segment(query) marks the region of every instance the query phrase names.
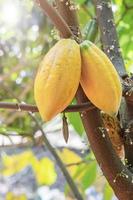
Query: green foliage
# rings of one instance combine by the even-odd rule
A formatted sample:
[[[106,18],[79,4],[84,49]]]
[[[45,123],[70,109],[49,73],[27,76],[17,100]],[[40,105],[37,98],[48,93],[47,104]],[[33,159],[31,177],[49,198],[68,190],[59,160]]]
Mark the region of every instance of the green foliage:
[[[87,166],[86,164],[86,168],[81,179],[81,181],[83,185],[83,189],[85,190],[86,189],[93,184],[96,178],[97,170],[97,166],[96,162],[93,162],[91,163]]]
[[[83,36],[84,36],[84,40],[89,40],[93,42],[94,42],[98,33],[98,25],[96,21],[97,20],[92,19],[94,20],[89,20],[89,21],[85,26],[82,32]]]
[[[83,124],[82,123],[81,118],[79,113],[68,113],[67,116],[69,121],[72,125],[77,133],[81,136],[83,134],[84,130]]]
[[[115,14],[116,16],[116,20],[117,28],[119,39],[120,44],[124,58],[126,66],[128,72],[133,72],[133,58],[132,60],[133,54],[133,50],[132,52],[133,46],[133,36],[132,38],[133,32],[132,26],[133,10],[133,5],[131,1],[126,1],[128,0],[123,1],[125,2],[123,5],[122,1],[118,0],[120,1],[116,1],[116,5],[115,3],[117,9]],[[128,7],[128,8],[126,7],[127,5]]]
[[[70,124],[71,124],[77,133],[78,133],[81,137],[84,131],[84,128],[82,123],[80,114],[76,112],[72,113],[67,113],[66,115]],[[72,105],[75,105],[77,103],[75,97],[72,102]]]
[[[106,183],[104,189],[104,200],[111,200],[113,195],[113,191],[109,185],[110,184]]]

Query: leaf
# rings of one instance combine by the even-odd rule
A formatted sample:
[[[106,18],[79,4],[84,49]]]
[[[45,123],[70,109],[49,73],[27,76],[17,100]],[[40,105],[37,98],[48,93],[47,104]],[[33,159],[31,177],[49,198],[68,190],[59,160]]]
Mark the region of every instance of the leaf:
[[[40,160],[37,165],[33,167],[34,169],[35,174],[38,184],[41,185],[45,184],[46,185],[52,185],[56,180],[57,176],[54,165],[53,161],[52,161],[48,158],[44,158]]]
[[[76,0],[76,4],[77,3],[80,5],[84,4],[86,0]]]
[[[25,152],[18,154],[10,156],[6,155],[7,154],[3,155],[2,159],[4,167],[3,171],[2,169],[2,174],[6,176],[10,176],[20,171],[27,166],[29,165],[33,166],[32,165],[37,162],[37,160],[33,153],[31,152],[33,151],[25,151]]]
[[[91,19],[91,16],[88,15],[88,13],[84,9],[82,9],[82,7],[80,9],[78,13],[79,16],[79,21],[80,21],[80,27],[83,28],[89,19]],[[89,10],[92,10],[92,9],[90,9],[90,7],[89,7]],[[90,5],[89,5],[90,6]]]
[[[68,113],[66,114],[70,123],[78,134],[79,134],[81,137],[84,131],[84,128],[81,120],[80,115],[79,113]]]
[[[104,198],[103,196],[104,199],[102,200],[111,200],[113,195],[113,191],[111,187],[110,187],[108,183],[106,183],[104,189]]]
[[[93,42],[94,42],[98,33],[98,26],[96,20],[92,19],[93,20],[89,20],[85,26],[83,30],[84,31],[82,31],[85,36],[84,38],[85,40],[89,40]]]
[[[15,155],[12,156],[4,155],[2,159],[4,167],[3,171],[2,169],[2,174],[6,176],[10,176],[21,171],[24,168],[29,165],[31,165],[35,173],[35,175],[39,185],[40,185],[44,184],[49,185],[53,184],[56,180],[56,178],[57,176],[55,171],[53,162],[48,158],[44,158],[39,161],[34,155],[32,152],[33,151],[25,151],[25,152]]]
[[[93,162],[89,164],[86,166],[86,169],[81,179],[82,185],[83,185],[83,189],[86,190],[89,186],[93,184],[96,178],[97,170],[97,166],[96,162]]]
[[[88,167],[89,164],[93,162],[95,162],[95,158],[92,152],[90,152],[85,156],[84,161],[86,162],[84,162],[78,166],[78,167],[73,177],[74,177],[74,179],[81,181],[82,177],[83,177],[84,173]]]
[[[25,194],[17,195],[13,194],[15,193],[9,192],[6,194],[6,200],[27,200],[27,198]]]
[[[81,161],[82,160],[80,156],[74,152],[68,149],[64,148],[62,151],[58,152],[59,155],[62,160],[66,165],[70,164],[74,164],[74,165],[67,167],[68,171],[70,172],[71,176],[75,176],[74,175],[76,171],[78,166],[75,164]]]
[[[83,163],[82,164],[78,166],[76,171],[73,177],[74,179],[80,181],[81,183],[81,179],[83,175],[85,170],[86,170],[86,165],[87,164]]]

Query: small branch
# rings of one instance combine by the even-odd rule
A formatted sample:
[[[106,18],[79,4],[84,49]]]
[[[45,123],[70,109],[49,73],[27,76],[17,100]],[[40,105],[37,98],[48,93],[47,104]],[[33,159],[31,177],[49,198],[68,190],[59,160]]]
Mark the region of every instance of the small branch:
[[[54,21],[54,24],[59,31],[60,31],[63,36],[64,34],[64,38],[68,38],[72,36],[73,34],[68,26],[61,16],[57,13],[55,8],[50,5],[46,0],[37,0],[38,4],[42,9],[46,15],[50,18],[53,23]]]
[[[5,109],[12,109],[18,111],[28,111],[34,113],[34,112],[38,112],[38,110],[37,106],[23,103],[12,103],[4,102],[0,102],[0,108]],[[61,112],[84,112],[88,110],[91,110],[95,108],[95,106],[89,102],[87,102],[82,104],[76,105],[70,105],[63,111]]]
[[[29,111],[35,113],[33,112],[38,112],[38,108],[36,106],[28,104],[22,103],[14,103],[4,102],[0,102],[0,108],[3,109],[10,109],[18,111]]]
[[[33,135],[29,133],[30,134],[26,133],[19,133],[17,134],[11,133],[7,130],[6,132],[0,132],[0,136],[1,135],[8,137],[15,137],[13,136],[18,137],[25,137],[32,138],[33,136]]]
[[[94,159],[90,160],[80,160],[82,161],[72,163],[66,164],[66,167],[77,166],[83,164],[90,164],[88,163],[92,162],[96,160]]]
[[[81,34],[78,24],[78,20],[76,14],[76,12],[74,11],[76,11],[74,2],[73,1],[65,0],[61,1],[55,0],[57,8],[57,9],[59,12],[59,13],[61,16],[65,21],[71,30],[73,34],[76,37],[74,38],[79,44],[81,41]],[[75,9],[71,9],[71,5],[73,8]],[[64,35],[61,36],[64,38]],[[64,10],[64,6],[65,4],[65,8]]]
[[[127,75],[125,68],[125,67],[120,50],[118,39],[115,26],[113,14],[111,8],[111,4],[110,0],[105,0],[107,1],[101,0],[93,0],[95,5],[97,17],[97,19],[99,26],[101,34],[101,38],[103,46],[103,48],[105,52],[108,56],[116,68],[120,76],[122,77],[126,75]]]

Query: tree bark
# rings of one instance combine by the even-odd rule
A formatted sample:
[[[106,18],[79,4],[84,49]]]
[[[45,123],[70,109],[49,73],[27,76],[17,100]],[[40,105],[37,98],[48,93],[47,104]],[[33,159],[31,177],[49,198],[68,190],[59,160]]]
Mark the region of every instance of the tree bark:
[[[111,7],[111,1],[109,0],[93,0],[95,7],[97,16],[97,20],[99,25],[101,37],[101,39],[104,51],[108,56],[114,65],[121,78],[123,78],[122,82],[124,82],[124,84],[128,85],[132,84],[132,88],[133,86],[133,82],[127,75],[123,59],[121,53],[117,35],[113,14]],[[130,92],[127,92],[127,95],[124,96],[126,97],[122,99],[121,107],[119,111],[120,118],[121,124],[123,131],[123,137],[125,152],[125,157],[127,166],[132,172],[133,170],[133,155],[132,157],[133,151],[133,107],[132,103],[133,97],[133,91],[130,95]]]

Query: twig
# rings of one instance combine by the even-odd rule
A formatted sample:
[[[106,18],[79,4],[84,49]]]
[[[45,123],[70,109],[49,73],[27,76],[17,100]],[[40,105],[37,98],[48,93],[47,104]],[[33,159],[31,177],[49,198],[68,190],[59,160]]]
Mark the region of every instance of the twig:
[[[93,0],[96,8],[97,18],[101,34],[101,38],[103,46],[103,48],[105,52],[108,56],[116,68],[120,76],[122,77],[126,75],[127,75],[125,68],[124,61],[123,61],[119,45],[116,31],[115,26],[113,15],[111,8],[111,4],[110,0],[102,1],[104,0]]]
[[[92,160],[82,160],[78,162],[70,163],[65,165],[66,167],[77,166],[83,164],[89,164],[91,162],[95,161],[95,159],[90,159]]]
[[[8,109],[12,109],[18,111],[29,111],[33,113],[36,112],[38,112],[38,110],[37,106],[23,103],[12,103],[4,102],[0,102],[0,108]],[[81,104],[77,105],[70,105],[63,111],[61,112],[84,112],[88,110],[91,110],[95,108],[95,106],[89,102],[85,102],[87,103],[84,103],[80,105]]]
[[[59,31],[63,34],[61,35],[64,35],[64,38],[68,38],[72,36],[73,36],[73,34],[68,26],[61,16],[57,13],[55,8],[50,5],[46,0],[36,0],[36,2],[40,4],[37,4],[41,7],[44,12],[52,21],[53,22],[54,20],[54,24],[58,30],[61,30]]]
[[[8,137],[15,137],[13,136],[18,137],[28,137],[32,138],[34,136],[32,134],[28,133],[19,133],[17,134],[11,133],[7,130],[6,132],[0,132],[0,136],[1,135]]]

